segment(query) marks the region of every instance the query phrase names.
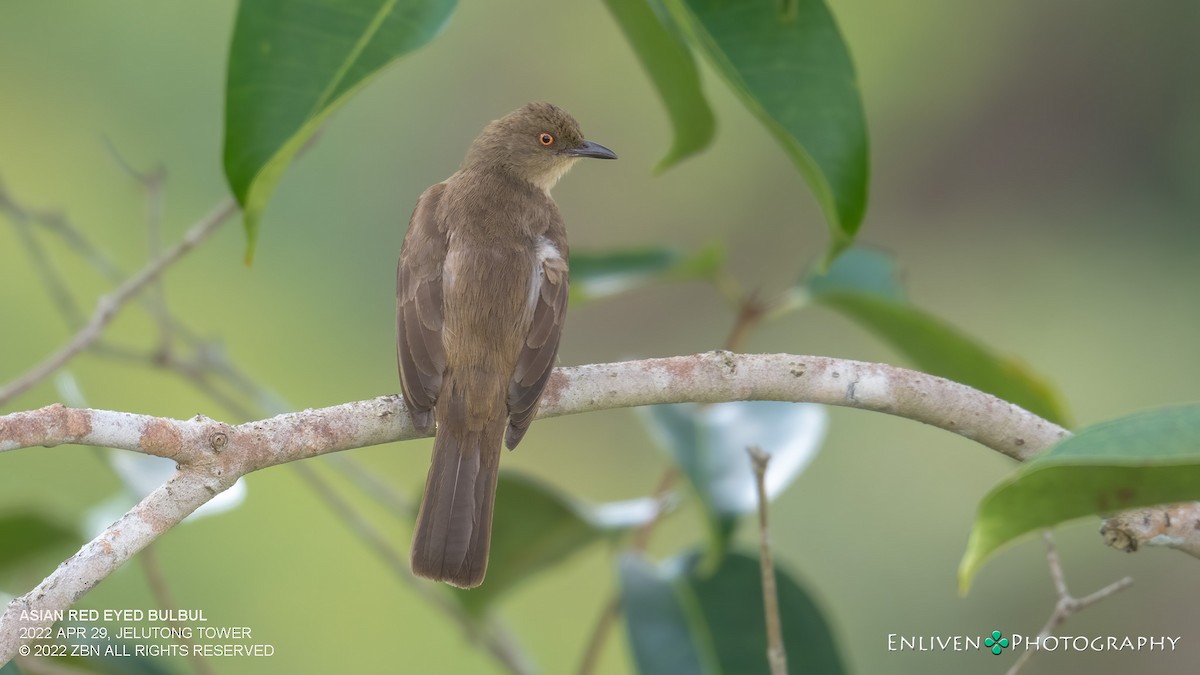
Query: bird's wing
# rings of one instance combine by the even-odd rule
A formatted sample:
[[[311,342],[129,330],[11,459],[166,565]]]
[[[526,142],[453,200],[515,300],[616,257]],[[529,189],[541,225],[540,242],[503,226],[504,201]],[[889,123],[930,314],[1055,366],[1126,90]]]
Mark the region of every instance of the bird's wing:
[[[401,375],[402,393],[415,425],[419,430],[429,431],[433,424],[432,410],[439,394],[446,365],[446,358],[442,341],[443,315],[442,272],[447,250],[447,234],[439,225],[436,215],[445,184],[439,183],[426,190],[419,199],[405,236],[397,270],[397,356]]]
[[[537,258],[540,264],[534,273],[541,275],[540,289],[535,298],[532,319],[509,388],[507,399],[510,421],[506,436],[506,446],[511,449],[517,445],[527,430],[537,410],[538,404],[555,362],[568,303],[569,276],[567,263],[568,251],[565,230],[560,226],[550,228],[543,236]]]

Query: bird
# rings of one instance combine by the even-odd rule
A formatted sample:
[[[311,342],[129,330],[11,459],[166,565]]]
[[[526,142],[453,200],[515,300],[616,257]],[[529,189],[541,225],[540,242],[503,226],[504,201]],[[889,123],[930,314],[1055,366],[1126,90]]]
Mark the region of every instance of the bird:
[[[415,429],[425,433],[437,429],[411,549],[412,573],[463,588],[475,588],[483,582],[488,562],[493,511],[502,443],[511,450],[522,440],[535,414],[556,359],[568,303],[569,253],[564,221],[549,191],[580,158],[617,159],[610,148],[585,139],[576,120],[562,108],[547,102],[532,102],[488,124],[471,144],[458,171],[424,191],[418,199],[403,240],[397,268],[397,356],[403,398]]]

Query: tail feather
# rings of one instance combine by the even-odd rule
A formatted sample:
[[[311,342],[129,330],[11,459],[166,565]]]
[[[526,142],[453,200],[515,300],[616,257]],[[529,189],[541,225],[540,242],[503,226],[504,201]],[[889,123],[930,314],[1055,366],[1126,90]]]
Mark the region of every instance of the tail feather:
[[[412,545],[411,562],[414,574],[465,588],[475,587],[482,583],[487,566],[493,508],[502,438],[507,420],[500,418],[485,426],[483,430],[462,432],[449,428],[440,429],[435,441],[432,459]]]

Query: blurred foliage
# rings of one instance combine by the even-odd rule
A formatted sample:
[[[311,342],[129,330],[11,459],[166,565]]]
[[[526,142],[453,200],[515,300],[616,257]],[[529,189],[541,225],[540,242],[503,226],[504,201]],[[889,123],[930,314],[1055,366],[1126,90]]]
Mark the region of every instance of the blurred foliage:
[[[534,478],[511,471],[502,471],[498,479],[486,583],[476,589],[451,591],[470,613],[479,616],[504,593],[518,584],[562,562],[587,545],[641,525],[657,517],[658,509],[653,499],[641,504],[631,504],[620,519],[608,517],[606,509],[579,502]]]
[[[770,401],[735,401],[710,405],[682,404],[647,407],[643,417],[657,442],[680,468],[704,510],[708,522],[709,544],[703,564],[707,571],[715,570],[727,553],[740,516],[758,511],[757,484],[746,448],[757,446],[772,459],[766,487],[769,500],[779,496],[814,458],[825,438],[827,415],[823,406]]]
[[[79,542],[79,534],[40,514],[34,512],[15,512],[0,513],[0,540],[3,544],[0,548],[0,575],[10,575],[14,569],[33,562],[50,553],[58,553]]]
[[[661,248],[599,252],[584,251],[571,253],[571,301],[577,305],[587,300],[603,298],[665,281],[698,280],[716,282],[723,270],[724,248],[719,246],[711,246],[687,257],[675,249]]]
[[[1023,534],[1089,515],[1107,515],[1126,509],[1200,499],[1200,404],[1156,409],[1089,426],[1025,464],[982,499],[959,573],[960,589],[965,592],[981,565],[998,549]]]
[[[766,651],[767,633],[763,607],[759,559],[739,552],[726,556],[715,570],[703,571],[702,553],[694,552],[656,566],[635,554],[624,554],[618,562],[622,602],[634,659],[641,673],[724,673],[730,675],[748,675],[768,672]],[[836,675],[845,672],[834,635],[820,607],[787,571],[776,566],[775,571],[784,644],[790,672]]]
[[[1065,409],[1053,387],[1019,360],[997,355],[978,341],[907,302],[892,258],[877,251],[855,249],[846,253],[823,274],[815,273],[808,278],[800,292],[806,292],[815,300],[848,316],[889,343],[914,364],[918,370],[969,385],[1019,406],[1059,425],[1067,424]]]

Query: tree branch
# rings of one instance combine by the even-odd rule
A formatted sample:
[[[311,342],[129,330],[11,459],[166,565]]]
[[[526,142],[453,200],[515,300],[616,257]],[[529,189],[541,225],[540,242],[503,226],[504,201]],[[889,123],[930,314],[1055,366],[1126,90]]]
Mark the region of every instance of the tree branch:
[[[181,464],[177,474],[64,563],[32,591],[12,601],[0,619],[0,664],[17,654],[20,627],[50,625],[45,621],[20,621],[22,610],[66,609],[128,559],[245,474],[271,466],[328,453],[418,437],[398,395],[282,415],[235,426],[198,416],[187,421],[92,409],[70,409],[58,404],[36,410],[0,416],[0,451],[68,443],[118,448],[172,458]],[[741,355],[718,351],[695,355],[557,369],[547,386],[539,418],[614,408],[691,401],[711,403],[734,400],[773,400],[823,403],[888,413],[942,427],[1019,460],[1028,459],[1069,432],[1020,408],[962,384],[894,366],[820,357],[786,355]]]
[[[1103,521],[1099,532],[1109,546],[1128,552],[1134,552],[1141,546],[1162,546],[1177,549],[1200,559],[1200,502],[1187,502],[1145,508],[1124,512]]]
[[[1132,585],[1132,578],[1125,577],[1083,598],[1075,598],[1069,592],[1054,540],[1049,531],[1044,531],[1043,537],[1046,548],[1046,555],[1057,598],[1055,608],[1036,638],[1039,643],[1047,638],[1069,618],[1090,606]],[[1006,675],[1017,675],[1024,667],[1035,652],[1031,649],[1026,649],[1007,671]]]
[[[746,449],[751,459],[756,481],[760,537],[760,562],[764,609],[764,615],[768,642],[766,651],[771,675],[787,675],[788,671],[785,646],[783,641],[776,580],[770,542],[768,511],[769,505],[765,480],[766,473],[771,456],[754,445]]]
[[[53,373],[74,356],[95,342],[100,336],[103,330],[114,318],[123,305],[138,295],[143,288],[154,281],[169,266],[215,231],[231,216],[237,212],[237,204],[231,199],[226,199],[213,211],[190,228],[179,243],[161,255],[151,260],[136,274],[128,279],[110,294],[99,299],[90,320],[64,347],[22,375],[0,389],[0,406],[37,384]]]

